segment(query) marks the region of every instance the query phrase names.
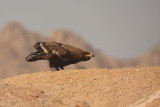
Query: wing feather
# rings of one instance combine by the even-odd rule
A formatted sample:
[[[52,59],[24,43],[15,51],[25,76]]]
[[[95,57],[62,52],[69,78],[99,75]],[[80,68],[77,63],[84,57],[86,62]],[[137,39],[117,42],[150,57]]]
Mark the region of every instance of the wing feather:
[[[69,52],[67,48],[65,47],[66,46],[61,43],[58,43],[53,41],[51,42],[40,42],[36,43],[33,47],[38,51],[36,52],[42,52],[46,53],[46,55],[50,56],[54,56],[55,55],[59,57],[59,58],[63,58],[69,54]]]
[[[68,54],[68,50],[63,44],[54,42],[45,42],[43,48],[45,53],[58,55],[59,56],[64,56]]]

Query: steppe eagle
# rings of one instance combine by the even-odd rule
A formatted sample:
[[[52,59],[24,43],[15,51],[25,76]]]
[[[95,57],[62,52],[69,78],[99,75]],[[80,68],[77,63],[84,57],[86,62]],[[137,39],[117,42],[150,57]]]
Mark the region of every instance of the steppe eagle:
[[[49,62],[49,67],[51,68],[55,68],[56,70],[60,70],[60,67],[63,71],[64,67],[65,66],[66,66],[70,64],[74,64],[79,62],[82,61],[86,61],[92,59],[90,58],[95,56],[91,53],[87,51],[84,51],[80,49],[67,44],[58,43],[54,41],[50,42],[39,42],[37,43],[32,47],[37,51],[30,54],[25,58],[27,62],[31,62],[41,60],[48,60]]]

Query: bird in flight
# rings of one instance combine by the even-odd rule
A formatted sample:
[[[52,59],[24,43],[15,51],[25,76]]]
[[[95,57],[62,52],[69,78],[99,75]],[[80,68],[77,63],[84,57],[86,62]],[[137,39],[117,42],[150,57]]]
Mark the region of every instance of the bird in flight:
[[[57,70],[63,69],[65,68],[63,67],[68,65],[77,63],[81,61],[86,61],[92,59],[90,58],[95,56],[91,53],[87,51],[84,51],[80,49],[67,44],[58,43],[54,41],[50,42],[40,42],[36,43],[33,47],[36,51],[37,52],[33,52],[26,57],[25,60],[28,62],[32,62],[40,60],[48,60],[49,62],[49,66],[51,69],[54,68]]]

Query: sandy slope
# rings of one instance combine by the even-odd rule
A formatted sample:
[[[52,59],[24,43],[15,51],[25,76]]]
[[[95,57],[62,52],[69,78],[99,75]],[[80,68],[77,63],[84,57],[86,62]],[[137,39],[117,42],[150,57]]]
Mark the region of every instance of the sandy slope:
[[[71,70],[67,70],[56,72],[46,71],[48,72],[41,72],[29,74],[25,74],[18,76],[6,79],[0,81],[0,106],[29,106],[57,106],[74,107],[77,103],[77,105],[84,105],[94,107],[122,107],[127,106],[141,99],[150,95],[160,89],[160,67],[144,67],[142,68],[133,68],[111,69],[91,69]]]

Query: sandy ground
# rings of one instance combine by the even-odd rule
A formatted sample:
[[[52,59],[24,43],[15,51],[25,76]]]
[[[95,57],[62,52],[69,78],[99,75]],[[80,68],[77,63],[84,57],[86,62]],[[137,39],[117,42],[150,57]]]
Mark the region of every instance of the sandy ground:
[[[99,69],[95,68],[91,69],[71,70],[66,70],[54,72],[48,71],[29,74],[25,74],[5,79],[0,81],[0,107],[21,106],[26,107],[30,106],[31,107],[72,107],[88,107],[86,106],[95,107],[119,107],[130,106],[132,107],[136,105],[140,104],[141,100],[145,98],[147,99],[155,95],[153,94],[160,90],[160,67],[144,67],[140,68],[133,68],[111,69]],[[156,105],[153,106],[158,107],[160,99],[155,99]],[[152,105],[147,107],[152,107]]]

